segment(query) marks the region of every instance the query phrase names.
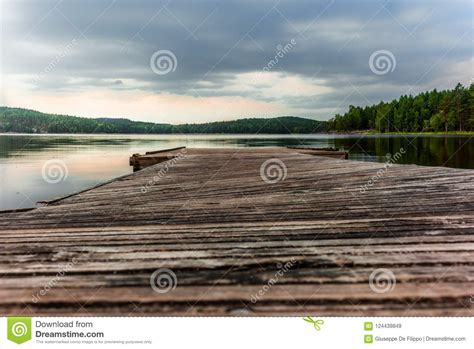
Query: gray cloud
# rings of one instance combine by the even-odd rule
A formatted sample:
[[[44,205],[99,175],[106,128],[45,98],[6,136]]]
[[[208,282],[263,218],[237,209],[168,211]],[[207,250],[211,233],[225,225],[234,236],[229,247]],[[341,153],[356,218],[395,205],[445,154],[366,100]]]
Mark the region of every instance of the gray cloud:
[[[30,88],[37,91],[105,88],[118,89],[135,89],[156,93],[201,96],[240,96],[266,101],[278,101],[306,116],[324,119],[331,117],[327,111],[342,111],[350,104],[365,105],[434,87],[451,88],[462,73],[452,75],[452,70],[472,60],[471,41],[471,3],[467,1],[316,1],[133,1],[129,0],[41,1],[26,0],[21,2],[9,1],[3,4],[3,70],[5,74],[21,77],[25,83],[36,81]],[[313,95],[269,94],[265,92],[270,86],[262,87],[262,92],[258,92],[258,81],[251,87],[236,82],[242,74],[261,72],[279,49],[293,39],[297,44],[270,70],[283,76],[297,77],[311,87],[312,83],[328,88],[324,92]],[[159,49],[171,50],[175,55],[179,64],[173,73],[157,76],[150,68],[150,56]],[[395,71],[378,76],[369,69],[369,57],[375,50],[391,51],[396,59]],[[464,84],[471,78],[472,71],[466,73]],[[67,51],[73,41],[73,48]]]

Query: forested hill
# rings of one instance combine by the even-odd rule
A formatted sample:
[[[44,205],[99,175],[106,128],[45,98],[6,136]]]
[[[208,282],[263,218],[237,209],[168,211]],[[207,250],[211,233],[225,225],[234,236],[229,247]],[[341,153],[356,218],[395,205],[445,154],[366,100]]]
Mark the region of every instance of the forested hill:
[[[375,105],[360,107],[351,105],[346,113],[342,115],[338,114],[328,121],[319,121],[290,116],[271,118],[249,118],[236,120],[198,124],[182,124],[178,125],[132,121],[128,119],[102,118],[89,118],[41,113],[37,111],[17,108],[0,107],[0,132],[35,133],[111,133],[134,134],[172,134],[176,133],[191,134],[258,134],[273,134],[339,132],[366,131],[387,132],[425,132],[474,131],[474,83],[468,88],[460,84],[451,90],[423,92],[415,96],[405,95],[390,102],[381,102]]]
[[[4,107],[0,107],[0,132],[33,133],[104,133],[137,134],[162,134],[185,133],[189,134],[198,133],[216,133],[237,134],[241,133],[250,134],[277,134],[300,133],[312,133],[325,132],[327,122],[288,116],[267,119],[261,118],[251,118],[232,121],[215,122],[199,124],[185,124],[177,125],[132,121],[128,119],[102,118],[87,118],[64,115],[47,114],[32,110]]]
[[[349,132],[357,130],[373,130],[377,132],[438,132],[461,131],[474,131],[474,83],[468,88],[458,84],[454,89],[441,91],[434,90],[422,93],[415,96],[405,95],[396,100],[389,102],[381,102],[375,105],[363,107],[350,106],[349,111],[342,115],[337,115],[329,121],[328,130],[340,132]]]

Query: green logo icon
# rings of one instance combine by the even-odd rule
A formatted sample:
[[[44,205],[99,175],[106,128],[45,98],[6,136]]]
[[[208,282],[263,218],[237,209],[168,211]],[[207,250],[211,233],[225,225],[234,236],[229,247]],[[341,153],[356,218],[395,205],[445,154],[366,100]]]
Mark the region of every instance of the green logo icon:
[[[373,336],[371,335],[364,335],[364,343],[368,344],[373,343]]]
[[[373,329],[373,323],[371,322],[365,322],[364,325],[364,330],[367,331],[372,331]]]
[[[7,339],[18,344],[21,344],[28,341],[32,338],[31,321],[31,317],[9,317],[7,320]]]
[[[312,317],[308,316],[306,317],[304,317],[303,320],[307,322],[312,323],[315,329],[318,331],[321,329],[321,325],[325,324],[324,323],[324,320],[320,319],[314,320]]]

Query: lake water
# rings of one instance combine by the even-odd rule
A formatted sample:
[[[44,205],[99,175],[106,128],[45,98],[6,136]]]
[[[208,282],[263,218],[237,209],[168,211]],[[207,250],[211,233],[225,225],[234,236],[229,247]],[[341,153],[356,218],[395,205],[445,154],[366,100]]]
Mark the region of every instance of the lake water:
[[[349,152],[349,159],[356,160],[386,162],[388,154],[396,154],[402,147],[406,153],[396,162],[404,164],[414,164],[430,166],[443,166],[474,169],[474,142],[471,136],[364,135],[196,135],[4,135],[0,134],[0,210],[34,207],[38,201],[48,200],[87,188],[118,176],[133,172],[128,161],[131,154],[180,146],[195,147],[242,147],[289,146],[335,147]],[[45,180],[45,170],[51,172]]]

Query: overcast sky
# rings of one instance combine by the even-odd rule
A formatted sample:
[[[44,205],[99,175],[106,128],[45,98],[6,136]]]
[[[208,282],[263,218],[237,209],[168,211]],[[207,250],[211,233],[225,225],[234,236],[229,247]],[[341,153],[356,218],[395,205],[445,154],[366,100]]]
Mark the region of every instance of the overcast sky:
[[[346,110],[350,104],[367,105],[434,88],[452,88],[458,82],[466,84],[473,80],[472,31],[473,2],[469,1],[297,1],[230,0],[216,1],[63,0],[21,1],[1,1],[2,51],[0,104],[30,108],[46,112],[93,117],[126,117],[136,120],[178,123],[236,119],[243,117],[270,117],[282,115],[294,115],[324,120]]]

